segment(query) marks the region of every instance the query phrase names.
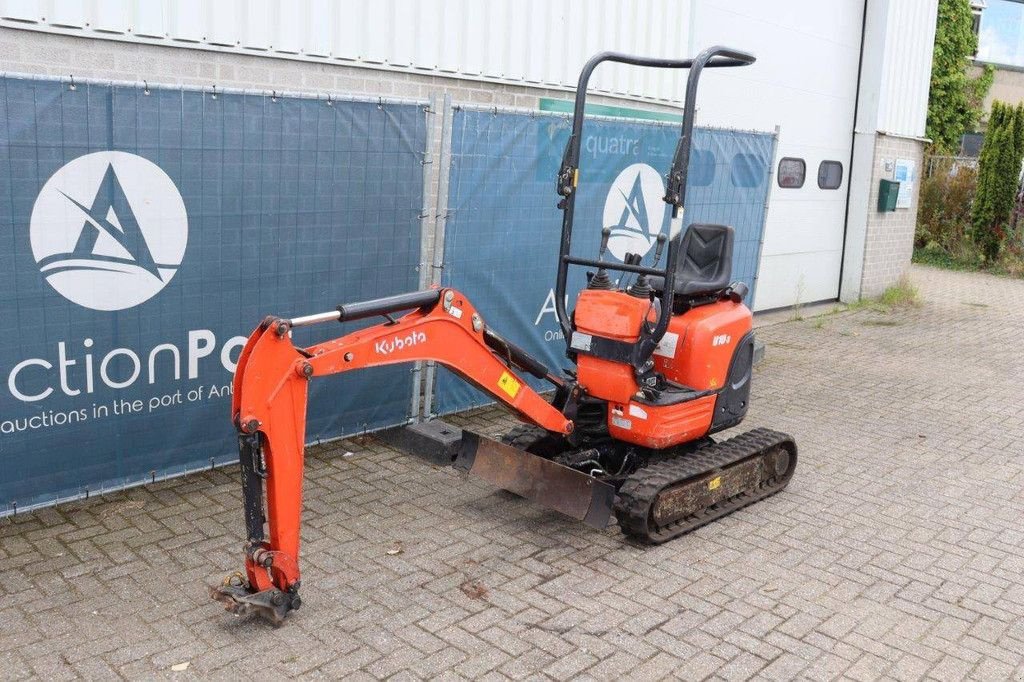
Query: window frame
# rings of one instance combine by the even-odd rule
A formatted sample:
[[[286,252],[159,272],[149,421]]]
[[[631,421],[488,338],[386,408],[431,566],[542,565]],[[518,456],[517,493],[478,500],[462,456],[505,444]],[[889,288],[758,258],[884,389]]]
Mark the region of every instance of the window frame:
[[[824,159],[820,161],[818,169],[817,180],[818,188],[822,190],[832,191],[837,190],[842,186],[844,177],[844,167],[841,161],[830,159]],[[825,164],[833,164],[839,167],[839,176],[838,183],[834,186],[826,186],[822,185],[822,170],[825,166]]]
[[[807,166],[805,159],[798,157],[791,157],[787,156],[780,159],[776,170],[776,178],[778,187],[782,189],[800,189],[805,185]],[[796,161],[800,163],[802,167],[801,179],[799,185],[783,185],[781,179],[781,167],[782,163],[787,161]]]

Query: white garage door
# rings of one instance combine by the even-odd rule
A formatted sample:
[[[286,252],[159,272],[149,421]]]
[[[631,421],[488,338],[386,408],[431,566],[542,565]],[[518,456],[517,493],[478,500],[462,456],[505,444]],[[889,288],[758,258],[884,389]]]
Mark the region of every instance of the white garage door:
[[[691,50],[719,43],[753,52],[759,59],[752,67],[708,72],[700,87],[698,123],[767,130],[779,126],[779,142],[754,307],[760,310],[837,298],[842,257],[845,211],[864,0],[764,2],[760,0],[704,0],[693,3]],[[778,185],[777,164],[783,156],[803,160],[807,174],[800,188],[783,188]],[[837,189],[821,189],[817,178],[822,160],[841,163],[842,179]],[[828,180],[834,180],[838,168],[831,166]]]

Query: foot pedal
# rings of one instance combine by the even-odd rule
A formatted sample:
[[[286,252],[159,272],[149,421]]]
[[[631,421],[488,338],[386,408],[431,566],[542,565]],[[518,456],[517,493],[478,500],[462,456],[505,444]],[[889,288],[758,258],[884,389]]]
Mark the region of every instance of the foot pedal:
[[[608,525],[615,497],[615,488],[609,484],[579,471],[527,452],[468,431],[463,431],[462,440],[454,466],[496,486],[517,494],[538,504],[579,520],[592,527],[602,529]]]
[[[208,586],[209,596],[223,605],[228,612],[241,617],[254,613],[277,625],[281,624],[290,611],[298,609],[301,604],[301,600],[298,594],[289,594],[275,588],[258,592],[250,592],[247,583],[236,574],[228,577],[220,586]]]

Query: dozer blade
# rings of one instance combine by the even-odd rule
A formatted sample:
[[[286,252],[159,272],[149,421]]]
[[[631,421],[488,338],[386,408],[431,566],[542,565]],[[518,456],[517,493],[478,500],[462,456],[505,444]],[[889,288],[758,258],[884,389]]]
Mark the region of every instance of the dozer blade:
[[[581,521],[594,528],[603,529],[608,525],[615,497],[614,487],[587,474],[468,431],[464,431],[454,466],[494,485],[519,495],[536,503]]]

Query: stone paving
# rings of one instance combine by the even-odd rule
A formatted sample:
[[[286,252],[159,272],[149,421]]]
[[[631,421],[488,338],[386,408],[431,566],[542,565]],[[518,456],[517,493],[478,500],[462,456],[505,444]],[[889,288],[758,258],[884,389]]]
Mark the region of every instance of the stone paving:
[[[243,531],[237,470],[232,467],[0,521],[0,678],[221,678],[305,676],[364,678],[681,678],[1024,679],[1024,352],[1024,282],[914,267],[924,305],[890,314],[864,309],[761,327],[769,351],[756,373],[751,413],[743,426],[764,425],[793,433],[800,447],[801,464],[787,491],[664,546],[647,549],[624,542],[615,527],[600,533],[363,437],[309,453],[303,553],[303,607],[281,628],[231,617],[206,598],[204,585],[239,567]],[[452,419],[486,433],[499,434],[513,421],[487,408]]]

